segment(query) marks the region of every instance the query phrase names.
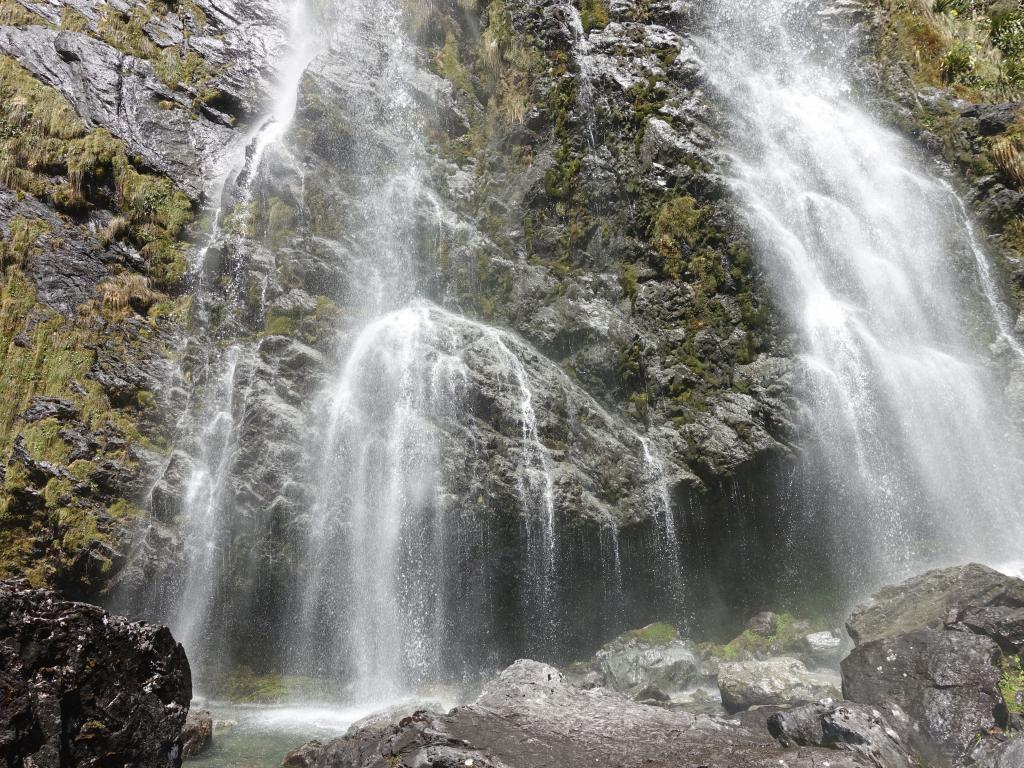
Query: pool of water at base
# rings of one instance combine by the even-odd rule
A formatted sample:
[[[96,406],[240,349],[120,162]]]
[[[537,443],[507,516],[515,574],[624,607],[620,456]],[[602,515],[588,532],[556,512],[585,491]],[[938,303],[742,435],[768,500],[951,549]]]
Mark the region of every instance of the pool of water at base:
[[[285,756],[292,750],[313,739],[323,742],[342,736],[354,722],[389,708],[381,705],[360,708],[324,705],[241,705],[199,700],[192,704],[193,710],[208,709],[216,722],[212,745],[199,756],[185,762],[186,768],[279,768]]]

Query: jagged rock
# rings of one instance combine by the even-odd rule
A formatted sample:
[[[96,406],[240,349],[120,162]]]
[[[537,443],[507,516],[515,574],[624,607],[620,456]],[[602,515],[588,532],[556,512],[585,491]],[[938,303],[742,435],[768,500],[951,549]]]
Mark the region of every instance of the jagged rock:
[[[92,766],[106,764],[114,754],[117,764],[175,768],[181,765],[181,733],[191,696],[190,670],[183,650],[166,627],[132,622],[89,605],[63,601],[53,592],[32,588],[25,582],[1,582],[0,587],[0,691],[0,753],[10,766]]]
[[[850,701],[877,706],[893,703],[903,709],[926,738],[956,755],[962,755],[979,736],[1006,723],[1006,713],[998,686],[1001,675],[999,667],[999,647],[988,637],[938,629],[921,629],[889,638],[860,643],[842,663],[843,692]]]
[[[489,684],[474,704],[456,709],[446,715],[418,711],[383,735],[373,729],[330,742],[316,753],[314,768],[411,768],[424,765],[465,766],[480,768],[539,768],[556,764],[562,768],[590,768],[595,765],[641,765],[651,768],[697,768],[703,766],[727,766],[731,768],[777,768],[781,761],[790,768],[810,768],[828,763],[833,768],[869,768],[873,764],[856,754],[814,748],[784,749],[774,746],[768,737],[731,721],[705,716],[673,712],[632,702],[606,689],[583,691],[574,687],[553,667],[526,660],[515,663]]]
[[[886,587],[856,608],[847,622],[847,629],[854,642],[859,644],[920,629],[941,627],[948,619],[951,611],[969,608],[976,610],[991,606],[1024,607],[1024,581],[1010,577],[979,564],[968,565],[930,571],[898,585]]]
[[[910,723],[905,713],[894,705],[884,711],[877,708],[843,702],[837,703],[827,700],[772,714],[767,721],[768,731],[784,746],[816,746],[848,751],[865,756],[876,768],[913,768],[924,765],[912,751],[906,737]]]
[[[54,418],[63,421],[78,419],[79,409],[71,403],[59,398],[41,397],[34,397],[29,408],[20,415],[25,422],[35,422],[50,418]]]
[[[971,607],[951,614],[947,619],[947,628],[963,628],[971,632],[989,637],[995,641],[1005,653],[1018,654],[1024,649],[1024,606],[996,605],[985,607]]]
[[[724,663],[719,666],[718,682],[723,704],[730,711],[741,711],[757,705],[771,705],[809,702],[827,698],[840,698],[839,691],[821,676],[810,673],[802,662],[795,658],[779,657],[768,660]]]
[[[231,128],[191,114],[189,101],[163,84],[148,61],[125,55],[111,46],[85,34],[34,26],[25,28],[0,27],[0,51],[15,58],[34,75],[63,94],[88,127],[102,126],[126,144],[130,152],[142,157],[149,166],[171,178],[194,199],[201,198],[206,187],[214,182],[210,171],[216,158],[231,138]],[[160,102],[176,104],[181,108],[161,109]]]
[[[998,738],[989,738],[981,740],[969,755],[969,765],[978,768],[1019,768],[1024,765],[1024,738],[1018,736],[1009,741],[1005,736]]]
[[[189,758],[197,756],[209,748],[213,740],[214,732],[214,723],[211,713],[207,710],[189,711],[182,732],[182,758]]]
[[[963,111],[963,117],[972,117],[977,119],[979,133],[984,136],[990,136],[1002,133],[1009,129],[1015,121],[1024,103],[1020,102],[1008,102],[1000,104],[980,104],[974,105]]]

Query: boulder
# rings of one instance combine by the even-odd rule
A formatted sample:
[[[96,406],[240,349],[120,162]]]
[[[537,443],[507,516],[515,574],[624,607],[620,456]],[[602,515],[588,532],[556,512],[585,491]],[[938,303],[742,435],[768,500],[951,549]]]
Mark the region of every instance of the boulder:
[[[845,702],[838,703],[827,700],[772,714],[767,721],[768,731],[784,746],[816,746],[848,751],[864,756],[870,764],[879,768],[912,768],[921,764],[911,752],[906,735],[909,724],[908,716],[895,705],[886,710]]]
[[[1024,608],[1024,581],[1007,576],[983,565],[969,565],[930,571],[898,585],[884,588],[865,602],[857,606],[847,623],[847,629],[851,637],[857,644],[927,628],[942,627],[952,612],[969,608],[976,610],[993,606]]]
[[[779,657],[767,660],[724,663],[719,666],[718,682],[723,704],[727,710],[734,712],[744,710],[756,705],[772,705],[810,702],[826,698],[839,698],[839,692],[836,687],[819,675],[811,674],[800,660],[787,657]]]
[[[920,733],[929,741],[956,755],[963,755],[980,735],[1006,725],[1006,712],[999,686],[1001,674],[999,666],[1000,651],[995,642],[988,637],[939,629],[923,629],[894,637],[862,643],[842,662],[843,692],[852,701],[868,705],[897,704],[915,722]]]
[[[207,749],[212,744],[214,729],[214,723],[211,713],[206,710],[189,711],[182,733],[182,757],[187,758],[195,757]]]
[[[645,768],[697,768],[702,765],[735,768],[808,768],[827,764],[834,768],[868,768],[874,765],[862,755],[813,747],[783,748],[767,735],[730,720],[670,711],[633,702],[607,689],[582,690],[572,686],[556,668],[524,659],[513,664],[489,684],[475,703],[443,715],[423,711],[407,717],[384,734],[374,729],[356,732],[308,753],[317,755],[312,768],[351,768],[433,766],[472,766],[476,768],[539,768],[556,765],[560,768],[591,768],[596,765],[641,766]]]
[[[703,675],[701,662],[692,643],[679,638],[674,630],[670,633],[652,631],[652,627],[659,627],[668,625],[652,625],[643,629],[623,634],[600,649],[595,655],[593,667],[598,673],[600,684],[620,692],[636,694],[647,687],[667,693],[684,689],[696,683]]]
[[[94,606],[61,600],[53,591],[32,588],[27,582],[0,582],[0,691],[0,761],[7,765],[72,768],[76,766],[120,765],[177,768],[182,760],[181,734],[191,697],[191,675],[184,651],[166,627],[129,621]]]
[[[776,614],[772,612],[761,612],[752,617],[746,624],[746,629],[757,635],[764,637],[771,637],[776,635],[778,630],[778,618]]]
[[[843,652],[843,640],[838,632],[827,630],[808,634],[803,638],[806,646],[806,655],[814,662],[831,665],[838,662]]]
[[[323,744],[317,740],[314,740],[294,749],[287,754],[282,762],[282,768],[312,768],[323,751]]]

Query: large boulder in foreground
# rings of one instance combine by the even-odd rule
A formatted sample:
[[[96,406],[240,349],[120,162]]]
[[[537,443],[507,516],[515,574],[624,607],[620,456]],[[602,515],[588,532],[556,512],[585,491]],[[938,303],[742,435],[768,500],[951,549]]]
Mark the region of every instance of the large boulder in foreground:
[[[858,644],[895,636],[921,629],[943,627],[951,613],[970,611],[975,613],[992,607],[1008,611],[1024,608],[1024,581],[1007,576],[980,564],[969,565],[933,570],[894,586],[886,587],[856,608],[847,622],[847,629],[854,642]],[[1024,617],[1017,626],[1024,628]]]
[[[1001,744],[986,744],[1012,726],[1020,680],[1012,672],[1021,668],[1019,655],[1024,637],[1024,582],[976,564],[927,572],[900,585],[885,588],[855,610],[847,626],[858,645],[842,663],[843,693],[850,701],[882,707],[897,705],[910,717],[913,737],[924,747],[938,747],[946,756],[970,760],[970,753],[982,747],[987,760],[1006,751]]]
[[[842,664],[845,695],[852,701],[878,704],[891,702],[903,708],[919,725],[927,739],[958,755],[965,753],[980,735],[1006,725],[1005,710],[999,688],[1001,676],[998,646],[988,637],[953,631],[925,629],[860,645]]]
[[[65,601],[49,590],[35,589],[23,582],[0,582],[0,760],[4,765],[44,768],[73,768],[77,766],[145,766],[149,768],[177,768],[181,763],[181,734],[191,698],[191,675],[184,651],[166,627],[132,622],[90,605]]]
[[[373,727],[323,745],[312,745],[302,752],[303,765],[319,768],[411,768],[425,765],[488,768],[586,768],[605,766],[656,768],[776,768],[780,765],[797,768],[828,765],[832,768],[875,768],[866,755],[812,747],[786,748],[773,741],[766,731],[745,727],[733,720],[675,712],[638,703],[601,687],[583,691],[570,684],[557,669],[537,662],[519,660],[490,683],[476,702],[443,715],[418,711],[383,732]]]

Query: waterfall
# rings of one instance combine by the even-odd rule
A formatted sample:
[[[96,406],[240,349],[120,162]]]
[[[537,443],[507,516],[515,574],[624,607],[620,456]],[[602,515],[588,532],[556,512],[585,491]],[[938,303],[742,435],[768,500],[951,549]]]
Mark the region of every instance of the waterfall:
[[[428,141],[445,81],[423,70],[422,54],[409,39],[404,2],[356,0],[343,6],[297,3],[292,19],[292,53],[282,61],[278,96],[226,179],[211,238],[194,266],[193,340],[182,363],[191,396],[160,486],[182,539],[183,569],[154,580],[148,614],[169,623],[187,647],[199,689],[212,694],[225,675],[269,671],[320,680],[324,693],[360,702],[381,702],[442,682],[467,679],[524,655],[555,660],[566,642],[566,623],[592,619],[579,608],[593,602],[595,632],[622,632],[627,615],[646,615],[647,607],[628,605],[636,590],[665,579],[668,613],[678,610],[682,581],[676,524],[662,460],[622,415],[609,413],[560,367],[514,333],[464,316],[441,299],[435,287],[441,238],[454,232],[483,240],[435,191],[437,160]],[[272,324],[275,308],[291,300],[336,308],[325,335],[313,341]],[[633,498],[614,497],[623,511],[602,512],[606,487],[585,472],[596,467],[617,476]],[[640,560],[620,548],[620,527],[626,522],[651,522]],[[273,200],[293,210],[297,224],[282,244],[268,235]],[[583,79],[589,47],[581,27],[577,45]],[[317,205],[340,220],[308,224]],[[579,94],[591,114],[589,80]],[[590,449],[614,458],[588,463]],[[296,264],[315,278],[295,277]]]
[[[722,0],[708,4],[707,30],[700,46],[707,76],[727,116],[731,185],[746,212],[778,306],[784,310],[799,343],[806,417],[803,471],[804,529],[826,532],[836,550],[836,566],[862,588],[929,563],[979,558],[995,563],[1020,549],[1021,461],[1002,390],[1010,361],[992,359],[988,346],[997,340],[1017,353],[1021,346],[962,201],[908,143],[858,104],[845,72],[856,64],[840,36],[821,32],[832,11],[824,0]]]

